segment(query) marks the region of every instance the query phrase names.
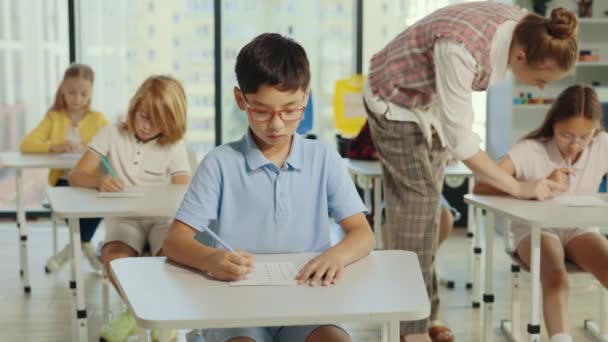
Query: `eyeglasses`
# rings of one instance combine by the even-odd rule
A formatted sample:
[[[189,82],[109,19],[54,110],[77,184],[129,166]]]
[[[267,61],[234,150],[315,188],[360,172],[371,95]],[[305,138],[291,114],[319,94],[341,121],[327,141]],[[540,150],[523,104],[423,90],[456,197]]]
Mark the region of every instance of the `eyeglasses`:
[[[567,133],[561,132],[556,132],[556,134],[563,142],[567,142],[569,144],[577,143],[580,145],[586,145],[593,138],[594,134],[594,131],[589,134],[583,137],[577,137],[573,135]]]
[[[258,122],[267,122],[271,120],[275,116],[273,115],[277,115],[285,122],[290,122],[297,121],[301,119],[306,108],[306,106],[302,106],[301,108],[289,108],[278,110],[274,110],[255,108],[251,107],[246,98],[244,93],[241,91],[244,101],[246,105],[246,111],[252,120]],[[306,93],[303,99],[303,103],[306,99]]]

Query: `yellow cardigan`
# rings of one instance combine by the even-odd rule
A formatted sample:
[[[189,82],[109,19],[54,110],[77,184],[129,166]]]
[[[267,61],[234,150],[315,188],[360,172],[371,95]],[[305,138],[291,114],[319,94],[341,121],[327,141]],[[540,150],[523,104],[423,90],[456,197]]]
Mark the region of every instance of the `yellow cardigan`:
[[[28,153],[48,153],[51,146],[65,143],[68,131],[71,121],[66,112],[62,111],[51,111],[46,114],[44,118],[37,127],[30,132],[23,140],[20,146],[21,152]],[[79,132],[85,146],[86,147],[101,128],[109,123],[102,113],[89,111],[78,124]],[[63,174],[65,170],[56,169],[52,169],[49,174],[49,185],[54,186]]]

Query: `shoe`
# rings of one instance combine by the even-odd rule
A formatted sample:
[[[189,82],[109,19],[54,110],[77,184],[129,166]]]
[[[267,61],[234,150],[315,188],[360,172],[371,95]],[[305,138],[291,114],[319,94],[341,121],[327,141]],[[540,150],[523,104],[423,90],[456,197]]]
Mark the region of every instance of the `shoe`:
[[[90,265],[93,269],[97,271],[101,271],[102,269],[102,265],[97,254],[97,250],[96,249],[91,243],[87,243],[83,242],[82,245],[82,252],[85,257],[88,261]]]
[[[160,330],[155,328],[156,329],[152,329],[151,333],[152,341],[156,342],[160,341]],[[169,331],[169,340],[172,341],[177,341],[177,330],[173,329],[172,329],[170,330]]]
[[[454,342],[454,336],[450,328],[444,325],[434,325],[430,327],[428,332],[430,337],[433,342]]]
[[[48,258],[45,267],[45,273],[53,273],[59,270],[70,258],[70,246],[68,243],[61,251],[54,255]]]
[[[120,314],[116,319],[106,324],[101,328],[100,333],[100,341],[109,342],[125,342],[129,336],[133,335],[137,332],[137,328],[136,323],[134,318],[130,312],[125,312]]]

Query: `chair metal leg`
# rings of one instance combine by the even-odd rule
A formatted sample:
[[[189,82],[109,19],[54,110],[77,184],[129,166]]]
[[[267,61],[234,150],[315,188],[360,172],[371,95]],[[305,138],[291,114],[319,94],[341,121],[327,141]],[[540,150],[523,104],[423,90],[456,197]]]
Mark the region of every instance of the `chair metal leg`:
[[[584,328],[588,334],[592,337],[594,341],[604,342],[608,342],[608,331],[607,333],[608,323],[607,321],[608,317],[608,290],[604,288],[601,284],[598,284],[598,287],[600,299],[600,309],[599,324],[594,321],[589,319],[584,321]]]

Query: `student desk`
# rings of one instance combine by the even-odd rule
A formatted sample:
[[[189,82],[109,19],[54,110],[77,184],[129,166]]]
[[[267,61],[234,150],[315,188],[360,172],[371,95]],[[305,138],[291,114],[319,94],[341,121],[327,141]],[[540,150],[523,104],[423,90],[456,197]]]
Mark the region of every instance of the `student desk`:
[[[27,245],[27,226],[25,212],[23,185],[23,169],[43,168],[70,169],[74,167],[79,160],[79,156],[70,154],[65,155],[51,154],[28,154],[17,152],[0,153],[0,164],[4,167],[15,169],[16,173],[16,201],[17,227],[19,232],[20,264],[20,274],[23,280],[24,292],[28,295],[31,291],[29,275],[29,267]]]
[[[76,298],[76,313],[75,320],[77,324],[73,341],[87,341],[87,315],[84,294],[84,286],[80,253],[81,249],[79,219],[83,218],[104,217],[102,218],[117,217],[163,216],[173,217],[187,189],[186,185],[167,185],[154,187],[141,187],[143,196],[139,198],[98,198],[98,191],[91,189],[69,187],[47,188],[47,196],[53,209],[55,217],[59,219],[67,219],[70,232],[71,256],[71,275],[70,286],[72,293]]]
[[[350,173],[356,178],[370,179],[374,185],[374,201],[375,209],[373,213],[374,217],[374,230],[377,249],[382,249],[382,233],[381,229],[382,211],[380,208],[382,189],[382,166],[380,161],[374,161],[356,160],[345,158],[344,160]],[[467,236],[470,243],[470,247],[468,257],[468,272],[469,278],[466,284],[467,289],[476,289],[479,287],[474,285],[477,277],[473,276],[474,266],[474,258],[479,260],[481,251],[479,237],[473,240],[476,222],[473,207],[468,205]],[[461,162],[447,166],[444,173],[444,177],[463,177],[468,179],[468,185],[469,193],[472,193],[472,189],[474,185],[474,175],[470,169]],[[370,210],[372,209],[371,194],[371,187],[364,188],[364,200],[366,207]],[[479,307],[478,299],[480,295],[473,295],[473,307]],[[453,281],[447,281],[448,287],[453,287]]]
[[[225,282],[213,280],[202,274],[176,265],[163,257],[131,258],[112,260],[110,267],[122,295],[135,318],[139,327],[147,329],[157,328],[165,330],[183,328],[195,329],[320,324],[375,321],[382,323],[383,341],[399,342],[399,321],[421,320],[430,314],[430,307],[417,256],[413,252],[391,250],[387,251],[373,251],[370,255],[347,267],[340,282],[330,287],[292,286],[246,286],[234,287]],[[256,262],[292,261],[298,270],[316,254],[292,254],[256,255]]]
[[[540,293],[540,234],[542,228],[559,228],[608,226],[608,215],[606,215],[606,207],[571,207],[560,204],[556,199],[543,201],[520,200],[508,197],[469,194],[465,196],[465,202],[478,208],[487,210],[485,242],[486,246],[485,279],[485,285],[483,299],[483,342],[491,342],[493,325],[492,315],[494,298],[492,273],[493,269],[494,214],[503,216],[510,220],[522,222],[531,226],[531,259],[532,299],[530,304],[531,314],[531,321],[528,327],[530,341],[540,341],[540,319],[541,309],[540,302],[541,298]],[[608,199],[605,195],[602,199]]]

